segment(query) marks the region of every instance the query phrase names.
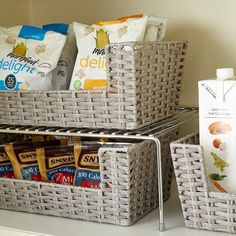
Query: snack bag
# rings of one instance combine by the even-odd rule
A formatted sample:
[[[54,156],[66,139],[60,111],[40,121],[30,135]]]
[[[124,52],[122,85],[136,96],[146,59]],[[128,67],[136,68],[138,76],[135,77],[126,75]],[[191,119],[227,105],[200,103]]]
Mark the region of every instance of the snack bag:
[[[167,22],[167,18],[161,17],[152,16],[148,16],[147,24],[144,37],[144,41],[160,41],[164,38]],[[130,18],[139,18],[144,17],[144,14],[135,14],[137,15],[126,16],[118,19],[119,21],[124,20],[124,21]]]
[[[99,22],[96,24],[90,26],[78,23],[74,23],[74,30],[77,42],[78,52],[76,61],[70,85],[70,90],[105,90],[108,86],[108,82],[106,77],[105,60],[105,46],[110,43],[126,42],[131,41],[141,41],[146,40],[150,41],[161,40],[164,35],[166,24],[166,18],[149,17],[144,14],[133,17],[126,17],[113,21],[103,22]]]
[[[18,26],[7,28],[0,27],[0,90],[49,90],[53,89],[52,84],[52,72],[56,67],[63,48],[66,40],[66,36],[55,32],[50,31],[48,32],[42,29],[35,27],[22,25],[24,26]]]
[[[39,170],[36,154],[36,147],[61,145],[66,145],[66,143],[64,140],[60,141],[59,140],[55,140],[53,141],[43,141],[36,143],[31,142],[27,142],[8,144],[5,145],[5,150],[10,160],[13,167],[14,173],[15,178],[20,179],[31,180],[42,181],[41,176]]]
[[[74,23],[74,31],[76,36],[78,51],[77,57],[74,69],[70,86],[70,90],[103,90],[107,88],[108,84],[106,77],[105,64],[105,46],[110,43],[132,41],[142,41],[144,37],[145,30],[147,22],[147,17],[140,18],[128,19],[124,22],[120,21],[100,22],[91,26],[86,25],[78,23]]]
[[[76,172],[75,174],[74,185],[83,187],[92,188],[100,188],[100,181],[101,183],[100,176],[100,171],[99,162],[98,151],[101,146],[101,144],[97,143],[91,143],[87,142],[89,143],[83,143],[79,155],[77,155],[75,160]]]
[[[42,177],[43,181],[56,183],[58,184],[73,185],[75,172],[75,158],[79,155],[80,149],[80,145],[78,144],[74,144],[73,146],[59,147],[46,147],[38,148],[36,152],[39,166],[40,173]]]
[[[43,29],[47,31],[53,31],[67,36],[67,39],[56,68],[53,71],[53,77],[52,81],[53,89],[58,90],[68,90],[69,88],[71,78],[77,53],[77,49],[75,35],[73,29],[73,25],[69,24],[58,23],[56,24],[51,24],[43,25]]]
[[[10,178],[14,178],[14,174],[12,166],[7,154],[5,151],[4,145],[1,145],[0,148],[0,177]]]

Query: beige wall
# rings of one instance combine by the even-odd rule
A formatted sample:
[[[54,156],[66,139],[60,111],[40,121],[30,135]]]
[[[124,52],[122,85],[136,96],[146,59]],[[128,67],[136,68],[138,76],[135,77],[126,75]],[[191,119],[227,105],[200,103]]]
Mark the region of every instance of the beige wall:
[[[164,0],[29,0],[29,10],[28,19],[34,24],[38,25],[50,22],[68,22],[77,21],[90,24],[97,21],[113,19],[123,15],[144,12],[151,14],[168,17],[169,19],[166,36],[166,40],[189,39],[189,46],[185,70],[181,103],[185,105],[197,105],[197,81],[214,76],[216,67],[234,67],[236,63],[236,28],[235,24],[236,20],[236,13],[235,15],[236,4],[235,0]],[[1,11],[4,15],[0,15],[3,24],[8,24],[23,23],[27,22],[26,4],[26,0],[0,0],[4,2],[4,10],[1,6]],[[10,18],[6,16],[12,10],[16,15]]]
[[[0,0],[1,5],[0,10],[0,25],[5,26],[10,26],[20,24],[29,24],[29,0]]]

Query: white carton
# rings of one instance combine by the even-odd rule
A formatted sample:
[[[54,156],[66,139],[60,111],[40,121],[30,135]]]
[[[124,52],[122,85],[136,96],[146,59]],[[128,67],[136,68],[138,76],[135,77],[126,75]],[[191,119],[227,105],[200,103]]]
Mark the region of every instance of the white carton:
[[[209,182],[210,190],[225,192],[236,193],[236,169],[236,80],[232,80],[233,74],[233,69],[230,68],[226,69],[217,69],[217,80],[209,80],[199,81],[198,85],[199,91],[199,101],[200,143],[204,149],[204,156],[206,167],[206,172]],[[227,80],[230,78],[231,76],[231,80]]]

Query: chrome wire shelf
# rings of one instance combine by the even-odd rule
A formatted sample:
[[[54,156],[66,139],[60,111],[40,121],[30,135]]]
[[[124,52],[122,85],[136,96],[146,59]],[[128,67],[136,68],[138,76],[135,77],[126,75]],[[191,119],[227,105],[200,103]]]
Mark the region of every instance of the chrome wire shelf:
[[[162,177],[161,149],[161,145],[159,139],[163,135],[186,123],[198,118],[198,108],[180,108],[178,113],[174,116],[170,118],[157,122],[154,124],[135,130],[128,131],[126,130],[104,129],[75,128],[44,127],[27,126],[13,125],[0,125],[0,133],[27,134],[57,135],[64,136],[96,137],[99,138],[125,138],[129,139],[150,140],[154,141],[156,143],[157,153],[158,182],[159,206],[159,231],[165,231],[164,215]]]
[[[48,127],[25,126],[17,125],[0,125],[0,133],[37,134],[57,135],[68,136],[93,137],[121,138],[125,138],[144,139],[149,139],[152,137],[157,137],[185,123],[194,119],[198,116],[198,109],[194,108],[181,108],[178,113],[174,116],[170,118],[157,122],[154,124],[135,130],[129,131],[125,130],[109,129],[100,129],[78,128],[70,128]]]

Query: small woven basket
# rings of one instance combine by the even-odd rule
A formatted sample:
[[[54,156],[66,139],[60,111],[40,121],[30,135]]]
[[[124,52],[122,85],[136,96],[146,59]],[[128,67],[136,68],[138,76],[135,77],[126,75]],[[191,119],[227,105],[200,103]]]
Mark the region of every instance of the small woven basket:
[[[144,142],[123,146],[119,145],[110,147],[105,147],[100,148],[99,153],[101,180],[101,189],[95,189],[32,181],[0,178],[0,208],[4,209],[64,217],[107,223],[125,226],[131,225],[158,206],[158,189],[156,159],[156,150],[154,142],[150,141],[142,141]],[[177,138],[177,132],[171,132],[161,138],[162,147],[163,169],[163,186],[164,200],[168,199],[170,195],[171,180],[173,171],[169,146],[170,142]]]
[[[0,124],[17,125],[50,126],[53,127],[77,127],[123,129],[136,129],[174,115],[178,109],[181,85],[183,74],[185,56],[187,48],[187,42],[183,41],[175,41],[173,42],[137,43],[124,43],[110,44],[106,49],[106,67],[109,86],[107,91],[87,91],[82,92],[74,91],[0,91]]]
[[[193,134],[171,143],[171,152],[176,179],[177,181],[179,196],[181,203],[186,226],[191,228],[212,230],[213,231],[221,231],[231,233],[236,233],[236,195],[227,193],[211,192],[208,190],[204,159],[202,146],[198,145],[199,141],[197,134]]]

